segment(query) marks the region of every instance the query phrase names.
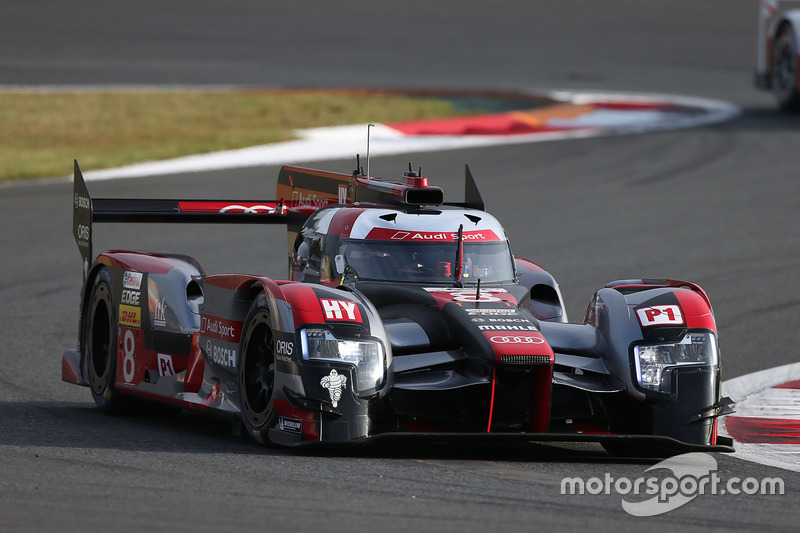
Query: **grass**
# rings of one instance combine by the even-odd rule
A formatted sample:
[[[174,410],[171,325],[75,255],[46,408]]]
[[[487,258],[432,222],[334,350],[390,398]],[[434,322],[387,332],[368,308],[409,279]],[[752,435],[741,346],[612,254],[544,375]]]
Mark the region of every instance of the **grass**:
[[[372,92],[307,90],[295,91],[264,90],[260,91],[168,92],[0,93],[0,181],[65,176],[71,173],[73,159],[79,159],[83,170],[109,168],[133,163],[284,141],[294,138],[294,129],[372,122],[385,122],[447,117],[462,114],[448,100]]]

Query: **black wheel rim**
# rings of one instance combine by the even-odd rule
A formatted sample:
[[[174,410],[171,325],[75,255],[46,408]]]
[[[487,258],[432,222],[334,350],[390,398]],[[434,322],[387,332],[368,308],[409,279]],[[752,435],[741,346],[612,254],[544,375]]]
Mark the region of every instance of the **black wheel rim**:
[[[274,378],[274,369],[275,365],[272,347],[272,335],[267,314],[262,311],[256,315],[247,331],[246,341],[243,348],[242,361],[240,371],[243,377],[242,403],[245,416],[251,425],[255,427],[263,426],[267,421],[270,415]]]

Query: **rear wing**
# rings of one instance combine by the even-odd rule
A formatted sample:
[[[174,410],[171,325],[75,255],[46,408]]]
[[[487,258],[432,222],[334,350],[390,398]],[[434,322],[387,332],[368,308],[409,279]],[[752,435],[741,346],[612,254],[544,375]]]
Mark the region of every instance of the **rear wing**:
[[[365,176],[358,168],[352,175],[292,166],[283,166],[279,174],[276,192],[277,200],[185,200],[163,199],[91,198],[77,160],[74,160],[73,233],[83,261],[85,281],[92,259],[92,223],[182,223],[287,224],[290,251],[296,234],[306,220],[313,212],[330,205],[360,203],[413,206],[438,205],[444,203],[442,188],[429,185],[427,179],[410,170],[404,174],[401,182]],[[484,204],[468,166],[465,169],[465,202],[448,204],[484,210]]]
[[[85,281],[92,259],[92,223],[126,223],[130,222],[147,223],[227,223],[288,224],[287,208],[279,201],[194,200],[138,199],[118,198],[91,198],[77,160],[74,160],[73,233],[83,261]]]

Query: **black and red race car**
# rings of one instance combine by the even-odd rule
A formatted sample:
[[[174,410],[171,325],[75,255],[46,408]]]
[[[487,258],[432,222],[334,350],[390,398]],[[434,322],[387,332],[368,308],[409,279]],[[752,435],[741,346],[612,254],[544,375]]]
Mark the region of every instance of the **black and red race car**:
[[[74,232],[84,263],[78,347],[62,354],[62,380],[89,387],[98,408],[111,413],[139,398],[227,417],[258,441],[290,446],[317,443],[356,443],[391,438],[423,437],[450,440],[597,441],[613,451],[668,453],[695,450],[733,451],[731,440],[717,435],[717,418],[729,411],[730,399],[720,397],[720,357],[712,308],[706,293],[697,285],[684,281],[636,279],[612,282],[594,293],[582,324],[569,323],[555,278],[534,263],[514,256],[501,224],[487,212],[467,166],[464,203],[444,203],[443,191],[410,169],[396,181],[365,176],[360,169],[348,174],[285,166],[280,170],[275,201],[91,199],[76,160],[74,178]],[[99,222],[277,223],[288,226],[289,280],[238,274],[210,275],[190,256],[115,250],[92,256],[92,224]]]

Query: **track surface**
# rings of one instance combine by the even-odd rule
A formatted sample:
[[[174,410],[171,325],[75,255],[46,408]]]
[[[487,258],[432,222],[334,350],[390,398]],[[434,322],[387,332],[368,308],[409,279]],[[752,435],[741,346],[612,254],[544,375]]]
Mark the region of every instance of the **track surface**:
[[[795,332],[800,305],[800,219],[796,207],[800,189],[800,119],[777,114],[769,96],[753,90],[750,81],[755,52],[756,2],[514,1],[299,2],[214,2],[207,0],[63,3],[31,0],[0,7],[0,84],[249,84],[261,86],[381,86],[613,90],[686,94],[727,100],[744,107],[743,117],[722,125],[695,130],[372,159],[373,174],[399,173],[410,159],[457,201],[461,193],[463,163],[470,163],[488,206],[506,225],[516,252],[546,266],[560,281],[572,319],[578,321],[592,292],[609,280],[636,276],[685,278],[700,283],[711,295],[721,336],[725,378],[796,361]],[[80,267],[71,233],[70,184],[0,187],[0,301],[0,518],[3,530],[271,530],[408,530],[477,531],[492,527],[517,530],[556,529],[607,531],[645,528],[657,530],[762,529],[796,532],[800,475],[739,461],[733,456],[716,455],[721,478],[781,476],[786,483],[786,496],[702,496],[669,514],[647,519],[630,517],[620,508],[621,496],[561,496],[559,486],[563,476],[639,478],[652,463],[607,458],[600,450],[556,447],[374,450],[367,454],[299,454],[260,447],[229,435],[227,425],[186,414],[167,419],[103,417],[93,409],[88,391],[60,382],[60,353],[75,343]],[[209,272],[247,270],[283,275],[285,237],[276,229],[197,227],[98,226],[95,248],[124,247],[183,251],[195,255]],[[270,197],[278,167],[89,185],[95,196]],[[353,163],[338,161],[316,166],[348,172]]]

